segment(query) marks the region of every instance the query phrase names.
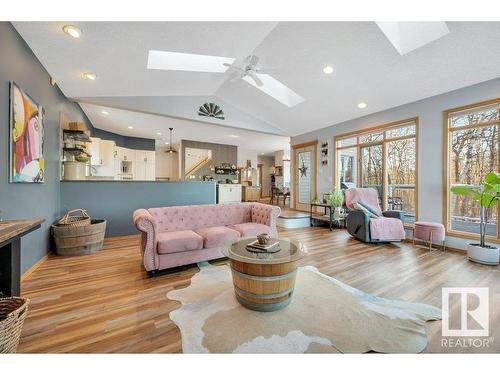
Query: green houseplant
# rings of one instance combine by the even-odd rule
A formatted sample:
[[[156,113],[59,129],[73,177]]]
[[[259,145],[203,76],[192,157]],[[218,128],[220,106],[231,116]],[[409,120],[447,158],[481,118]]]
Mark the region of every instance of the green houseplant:
[[[335,190],[331,192],[328,197],[328,203],[333,207],[340,207],[343,205],[344,201],[344,196],[342,191],[338,190]]]
[[[485,177],[482,183],[476,186],[466,185],[456,185],[451,188],[451,193],[462,196],[472,196],[475,201],[480,205],[480,232],[479,230],[480,239],[480,243],[469,243],[467,252],[470,260],[484,264],[494,265],[499,264],[500,250],[498,247],[486,244],[485,239],[489,212],[491,208],[497,206],[500,196],[500,174],[495,172],[490,172]]]
[[[329,205],[335,208],[334,215],[335,220],[338,220],[340,216],[340,211],[342,206],[344,202],[344,195],[342,191],[340,190],[333,190],[328,196],[328,197],[327,201]]]

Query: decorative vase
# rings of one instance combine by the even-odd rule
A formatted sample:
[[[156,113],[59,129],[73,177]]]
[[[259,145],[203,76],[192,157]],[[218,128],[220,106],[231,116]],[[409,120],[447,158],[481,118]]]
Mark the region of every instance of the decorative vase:
[[[257,234],[257,239],[259,244],[261,245],[265,245],[269,242],[270,236],[270,235],[266,233],[262,233],[258,235]]]
[[[500,248],[496,246],[488,245],[485,247],[481,247],[479,243],[468,243],[467,247],[467,251],[468,259],[474,262],[487,265],[498,265],[500,262]]]

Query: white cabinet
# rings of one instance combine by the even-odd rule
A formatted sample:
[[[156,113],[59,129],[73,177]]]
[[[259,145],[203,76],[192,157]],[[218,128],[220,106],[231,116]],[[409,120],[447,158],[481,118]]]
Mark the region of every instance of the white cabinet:
[[[115,141],[105,140],[100,139],[100,144],[99,150],[100,158],[100,165],[99,176],[115,176],[115,165],[117,161],[117,154],[115,150],[116,146]]]
[[[100,166],[101,164],[100,147],[101,139],[99,138],[90,137],[91,141],[91,142],[87,144],[87,149],[88,151],[91,155],[91,165],[94,166]]]
[[[151,151],[135,150],[134,175],[134,180],[155,180],[156,176],[155,169],[155,151]]]
[[[241,202],[242,196],[242,188],[240,184],[218,184],[218,203],[222,204],[225,203],[234,203]]]
[[[118,151],[118,157],[119,161],[127,161],[131,162],[135,161],[135,150],[129,149],[122,147],[117,147]]]
[[[111,176],[111,177],[115,175],[115,160],[116,156],[115,149],[116,145],[114,141],[99,139],[101,138],[91,138],[92,142],[89,143],[88,150],[91,155],[91,164],[93,168],[92,175],[101,176]]]
[[[155,151],[135,150],[122,147],[117,147],[115,142],[98,138],[91,138],[92,140],[88,149],[91,155],[92,174],[96,176],[111,177],[115,179],[138,180],[156,180],[156,174]]]

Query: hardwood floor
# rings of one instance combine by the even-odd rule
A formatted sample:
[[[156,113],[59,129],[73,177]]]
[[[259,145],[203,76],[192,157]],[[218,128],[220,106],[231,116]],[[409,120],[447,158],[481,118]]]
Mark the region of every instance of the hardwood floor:
[[[124,352],[131,353],[150,352],[175,353],[182,352],[179,329],[169,320],[169,312],[178,308],[179,304],[166,298],[166,293],[171,290],[188,286],[191,278],[198,270],[196,266],[150,279],[142,267],[138,236],[107,238],[104,251],[91,255],[71,258],[53,256],[40,266],[22,286],[24,295],[32,301],[18,352],[100,352]],[[426,352],[500,352],[500,268],[471,264],[463,254],[434,252],[404,244],[366,245],[350,238],[345,231],[316,227],[280,231],[280,237],[291,237],[301,241],[309,248],[309,255],[301,261],[301,265],[314,265],[322,272],[364,291],[383,297],[428,303],[441,307],[441,287],[485,286],[490,288],[490,337],[496,337],[488,348],[442,348],[441,343],[441,322],[433,322],[428,325],[429,342]],[[452,304],[451,315],[457,319],[459,301]]]

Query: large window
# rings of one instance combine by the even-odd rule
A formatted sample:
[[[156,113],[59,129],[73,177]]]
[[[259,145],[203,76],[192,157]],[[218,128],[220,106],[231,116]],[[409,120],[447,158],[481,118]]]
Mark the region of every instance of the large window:
[[[414,223],[417,213],[417,160],[418,118],[406,120],[379,126],[360,132],[346,134],[335,137],[335,185],[340,188],[359,187],[370,187],[377,190],[382,210],[402,210],[405,215],[405,223]]]
[[[445,146],[447,150],[447,157],[445,161],[446,178],[445,209],[445,220],[448,232],[465,237],[474,237],[478,235],[480,218],[479,206],[472,197],[456,196],[450,193],[450,188],[455,184],[478,185],[489,171],[499,171],[499,138],[500,114],[500,100],[485,102],[473,105],[445,111]],[[486,231],[488,236],[499,239],[497,219],[499,210],[493,209],[490,213]]]

